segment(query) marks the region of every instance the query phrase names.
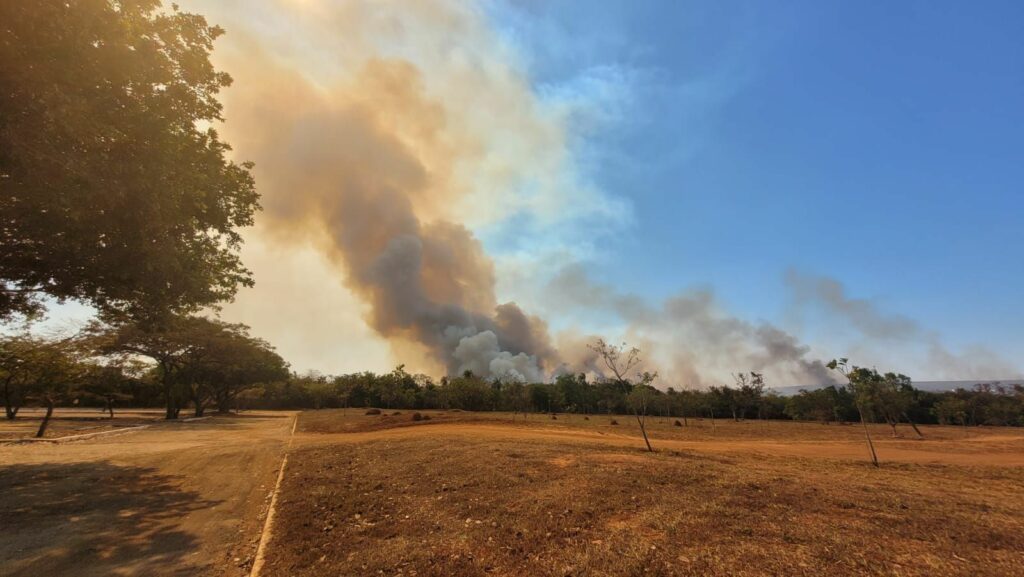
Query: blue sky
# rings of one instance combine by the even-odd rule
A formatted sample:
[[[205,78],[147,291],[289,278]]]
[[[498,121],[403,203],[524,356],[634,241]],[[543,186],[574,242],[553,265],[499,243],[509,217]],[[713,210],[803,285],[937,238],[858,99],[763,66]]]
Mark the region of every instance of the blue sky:
[[[600,237],[602,257],[588,264],[592,276],[646,296],[662,297],[692,285],[710,286],[737,316],[785,323],[791,303],[784,280],[786,270],[838,279],[852,297],[868,299],[883,311],[910,317],[954,347],[980,343],[1018,364],[1023,345],[1024,252],[1020,224],[1024,211],[1024,40],[1024,4],[1017,2],[790,2],[600,2],[585,10],[577,1],[491,4],[489,14],[498,29],[527,54],[529,75],[539,93],[564,91],[596,76],[613,85],[609,117],[579,130],[577,147],[596,186],[633,203],[633,222],[624,232]]]

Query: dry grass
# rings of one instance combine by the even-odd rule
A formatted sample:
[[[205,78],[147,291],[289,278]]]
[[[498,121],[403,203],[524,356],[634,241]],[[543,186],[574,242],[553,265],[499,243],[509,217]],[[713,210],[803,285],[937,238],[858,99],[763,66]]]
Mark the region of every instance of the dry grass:
[[[612,427],[602,418],[551,421],[539,418],[500,429],[501,415],[447,413],[413,429],[386,431],[392,425],[413,426],[410,414],[391,417],[341,416],[339,412],[304,413],[299,431],[364,431],[356,434],[304,434],[289,460],[267,574],[272,575],[824,575],[1024,575],[1024,470],[1018,467],[887,464],[877,471],[862,461],[783,457],[751,453],[691,452],[665,449],[653,455],[632,448],[590,441],[605,428],[621,435],[626,426]],[[845,441],[851,427],[772,423],[760,435],[775,443],[812,443],[816,439]],[[947,447],[979,444],[954,438],[958,432],[929,428],[925,434],[940,441],[892,441]],[[719,423],[716,440],[742,439],[759,425]],[[712,435],[696,428],[675,428],[668,419],[654,435],[667,443],[674,429],[678,435]],[[485,423],[488,427],[454,427],[451,422]],[[985,431],[974,435],[1017,434]]]

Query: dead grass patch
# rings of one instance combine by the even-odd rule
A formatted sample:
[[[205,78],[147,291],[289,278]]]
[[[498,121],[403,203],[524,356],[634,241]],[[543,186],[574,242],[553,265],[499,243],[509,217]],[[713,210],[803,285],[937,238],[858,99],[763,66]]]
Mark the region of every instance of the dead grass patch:
[[[282,489],[279,532],[268,559],[267,575],[416,575],[421,576],[554,575],[901,575],[914,576],[1022,574],[1024,561],[1024,470],[1013,468],[889,464],[877,471],[862,462],[731,454],[728,458],[669,451],[653,454],[554,437],[503,439],[436,433],[445,430],[426,426],[412,434],[301,448],[293,453]],[[515,427],[549,429],[538,420]],[[300,428],[326,426],[301,421]],[[355,423],[349,430],[368,430]]]

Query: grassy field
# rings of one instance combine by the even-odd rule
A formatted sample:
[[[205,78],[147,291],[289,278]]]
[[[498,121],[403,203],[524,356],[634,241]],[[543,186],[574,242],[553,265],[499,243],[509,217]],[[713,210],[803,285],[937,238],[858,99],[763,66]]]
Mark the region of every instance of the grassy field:
[[[675,427],[672,419],[655,418],[650,427],[656,454],[645,453],[634,422],[624,417],[597,417],[535,416],[512,424],[512,415],[426,412],[430,421],[413,421],[410,412],[372,417],[353,410],[303,412],[283,485],[266,571],[270,575],[783,575],[1024,575],[1024,470],[1016,460],[1024,448],[1024,434],[1015,430],[924,427],[925,440],[916,440],[909,427],[902,439],[888,439],[888,427],[873,427],[884,466],[877,470],[867,463],[861,428],[853,426],[771,422],[690,421],[687,427]]]

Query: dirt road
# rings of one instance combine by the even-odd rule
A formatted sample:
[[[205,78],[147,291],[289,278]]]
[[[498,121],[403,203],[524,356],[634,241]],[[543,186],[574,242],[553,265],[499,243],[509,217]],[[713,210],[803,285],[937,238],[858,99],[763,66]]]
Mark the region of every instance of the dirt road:
[[[256,545],[267,503],[295,415],[278,412],[211,419],[187,423],[164,423],[133,433],[62,445],[0,445],[0,577],[55,575],[95,576],[104,575],[245,575]]]

